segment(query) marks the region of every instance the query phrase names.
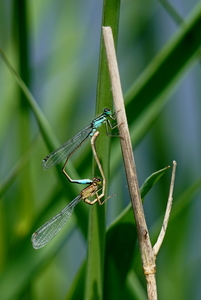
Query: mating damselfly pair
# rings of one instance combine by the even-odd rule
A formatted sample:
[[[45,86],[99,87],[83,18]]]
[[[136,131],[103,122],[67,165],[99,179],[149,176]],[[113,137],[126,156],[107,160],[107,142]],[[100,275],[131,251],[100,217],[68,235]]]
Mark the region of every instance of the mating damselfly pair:
[[[112,126],[109,119],[115,119],[110,109],[105,108],[102,114],[96,118],[87,126],[81,131],[71,139],[54,151],[43,160],[43,168],[48,169],[60,163],[65,159],[65,162],[62,171],[69,181],[73,183],[84,184],[88,184],[88,186],[82,190],[78,196],[73,200],[59,213],[40,227],[37,231],[33,233],[32,238],[32,244],[35,249],[41,248],[47,244],[63,227],[71,216],[75,206],[82,200],[86,203],[92,205],[97,202],[101,205],[109,198],[113,196],[108,197],[102,201],[101,200],[105,195],[106,181],[105,176],[96,152],[95,145],[95,141],[99,134],[97,130],[102,124],[106,124],[106,131],[109,136],[110,134],[108,131],[108,126],[112,129],[118,125]],[[102,180],[96,177],[92,179],[94,180],[88,179],[72,180],[65,170],[68,160],[75,150],[81,146],[82,144],[90,135],[91,139],[91,143],[93,154],[97,164],[102,177]],[[95,199],[91,201],[87,198],[93,197],[91,196],[95,196]],[[101,194],[97,193],[102,190]]]

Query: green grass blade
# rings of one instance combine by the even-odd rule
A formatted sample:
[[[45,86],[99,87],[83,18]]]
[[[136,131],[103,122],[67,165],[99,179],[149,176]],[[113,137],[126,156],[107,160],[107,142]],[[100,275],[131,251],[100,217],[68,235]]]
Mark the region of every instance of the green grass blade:
[[[31,157],[34,151],[34,146],[37,144],[33,143],[30,148],[19,160],[13,167],[8,174],[3,180],[0,185],[0,196],[1,198],[6,191],[7,191],[26,165]]]
[[[181,24],[183,22],[183,18],[181,16],[175,8],[169,1],[165,0],[159,0],[159,1],[164,7],[169,14],[177,24]]]
[[[59,145],[58,141],[49,124],[43,113],[37,104],[33,96],[27,86],[13,67],[1,49],[0,50],[0,54],[3,60],[10,71],[14,76],[17,82],[21,88],[24,93],[26,97],[25,99],[27,100],[34,114],[41,132],[49,150],[50,151],[54,150]],[[82,211],[80,207],[81,206],[78,206],[78,210],[75,212],[79,214],[77,215],[82,215],[82,217],[83,218],[77,218],[82,232],[85,237],[87,236],[87,219],[85,219],[85,215]],[[61,181],[62,182],[67,193],[69,193],[69,188],[66,184],[67,179],[65,177],[61,171],[61,167],[59,164],[56,168],[58,176]],[[72,177],[77,178],[79,177],[73,166],[71,162],[69,162],[68,165],[69,173]],[[73,197],[74,197],[78,194],[80,190],[78,186],[74,185],[73,184],[71,188],[74,192]]]
[[[98,205],[94,205],[90,211],[89,221],[88,242],[87,264],[86,269],[86,278],[84,299],[86,300],[95,298],[99,300],[103,299],[103,279],[105,236],[105,207],[98,207]],[[97,94],[97,114],[101,112],[105,107],[112,108],[112,103],[110,87],[110,82],[105,52],[102,37],[101,38],[100,56],[99,67],[98,89]],[[114,0],[106,0],[103,4],[103,9],[102,26],[110,25],[114,34],[115,42],[117,45],[117,40],[119,19],[120,1]],[[97,152],[103,167],[106,178],[108,178],[109,170],[109,138],[105,134],[99,136],[96,144]],[[101,128],[99,132],[103,132]]]
[[[139,78],[130,88],[126,94],[125,99],[127,106],[128,118],[129,122],[139,115],[140,111],[152,103],[153,99],[159,99],[164,102],[163,98],[167,96],[181,77],[185,75],[186,70],[196,62],[198,58],[198,52],[201,42],[200,30],[201,22],[201,3],[199,2],[191,14],[180,27],[177,32],[165,46],[162,50],[152,61],[148,67]],[[135,110],[131,109],[133,106],[135,102]]]
[[[58,147],[58,141],[55,136],[47,120],[39,107],[30,91],[24,82],[16,71],[11,64],[2,50],[0,48],[0,54],[4,62],[10,71],[13,75],[24,93],[29,104],[36,118],[39,127],[43,136],[43,137],[47,144],[49,148],[51,152],[57,145]]]

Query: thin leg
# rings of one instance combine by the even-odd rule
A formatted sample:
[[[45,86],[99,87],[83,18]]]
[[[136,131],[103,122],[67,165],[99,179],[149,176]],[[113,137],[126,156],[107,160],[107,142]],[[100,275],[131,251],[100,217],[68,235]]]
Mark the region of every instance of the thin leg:
[[[64,174],[71,183],[86,184],[91,184],[93,181],[90,179],[83,179],[75,180],[71,179],[71,178],[67,173],[65,169],[66,166],[69,159],[74,152],[76,149],[77,151],[77,147],[69,156],[66,160],[62,169],[63,174]]]
[[[113,129],[119,126],[117,125],[119,124],[117,124],[113,126],[112,125],[109,119],[107,119],[107,122],[110,128]]]
[[[110,120],[107,119],[106,123],[105,121],[106,129],[106,133],[108,136],[115,137],[121,137],[118,133],[116,134],[111,134],[108,130],[108,126],[112,129],[116,128],[117,127],[119,126],[117,124],[113,126],[112,125],[110,121]]]
[[[96,199],[95,199],[92,201],[85,199],[84,201],[89,204],[93,204],[92,205],[98,201],[99,205],[100,205],[104,204],[107,200],[115,195],[115,194],[111,196],[108,197],[101,202],[101,197],[102,199],[105,195],[106,184],[106,180],[101,164],[96,151],[95,146],[95,141],[99,134],[99,133],[97,130],[92,137],[91,139],[91,143],[93,154],[97,164],[102,177],[102,192],[99,196],[98,194],[98,190],[96,193]]]
[[[95,141],[99,134],[99,133],[97,130],[92,137],[91,139],[91,143],[93,154],[97,164],[102,177],[102,192],[103,196],[105,194],[106,182],[106,178],[105,178],[103,170],[95,148]]]
[[[99,196],[97,192],[96,195],[97,198],[91,201],[88,199],[84,199],[84,202],[90,205],[92,205],[96,203],[97,202],[100,204],[98,205],[103,205],[108,199],[116,195],[117,194],[114,194],[110,196],[109,196],[101,202],[101,201],[100,199],[105,196],[103,193],[100,195]]]

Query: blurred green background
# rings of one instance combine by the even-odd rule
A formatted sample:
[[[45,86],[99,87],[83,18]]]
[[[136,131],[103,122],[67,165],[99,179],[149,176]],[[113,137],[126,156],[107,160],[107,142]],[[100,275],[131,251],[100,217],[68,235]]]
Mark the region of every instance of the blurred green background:
[[[42,126],[46,124],[49,131],[44,127],[40,128],[37,116],[2,57],[0,57],[1,116],[0,121],[0,195],[0,300],[19,299],[83,299],[76,292],[82,295],[84,276],[80,269],[86,257],[87,249],[87,233],[89,206],[80,203],[67,225],[54,240],[43,249],[34,251],[31,244],[31,234],[41,225],[58,212],[79,193],[82,187],[70,184],[67,180],[63,183],[55,168],[45,172],[41,166],[42,159],[50,152],[50,141],[58,146],[69,139],[91,121],[95,116],[102,13],[103,5],[102,1],[32,1],[11,1],[1,0],[0,5],[0,48],[29,88],[44,116]],[[169,2],[175,9],[174,13],[164,6],[164,1],[137,1],[125,0],[121,2],[120,11],[117,53],[122,83],[140,186],[150,174],[171,164],[174,159],[178,164],[171,219],[164,242],[157,258],[157,282],[159,299],[196,299],[201,299],[199,268],[201,263],[200,210],[201,165],[200,160],[201,147],[200,136],[201,121],[200,84],[201,69],[199,57],[199,28],[201,5],[196,0],[174,1]],[[129,203],[129,196],[118,139],[112,137],[110,159],[109,194],[118,193],[107,204],[107,225],[109,226]],[[161,221],[166,206],[171,173],[170,169],[157,183],[145,198],[144,208],[153,244],[160,229]],[[124,279],[125,299],[146,299],[146,287],[142,269],[138,246],[134,246],[130,264]],[[88,140],[72,158],[73,164],[69,164],[69,170],[74,177],[91,178],[92,156]],[[109,295],[111,287],[104,286],[104,295]],[[186,28],[181,21],[180,16],[187,23]],[[116,231],[117,241],[122,231]]]

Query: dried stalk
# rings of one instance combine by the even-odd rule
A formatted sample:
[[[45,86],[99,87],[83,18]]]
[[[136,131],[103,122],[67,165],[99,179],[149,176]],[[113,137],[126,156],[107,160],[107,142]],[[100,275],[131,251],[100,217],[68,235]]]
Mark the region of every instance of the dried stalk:
[[[166,231],[169,219],[172,206],[173,198],[173,192],[175,179],[176,167],[177,164],[176,161],[173,161],[172,177],[171,178],[170,189],[169,194],[168,201],[164,218],[160,233],[158,237],[157,241],[154,246],[153,249],[155,255],[156,257],[158,253],[163,241]]]
[[[135,218],[141,254],[143,266],[144,273],[146,277],[148,298],[150,300],[157,300],[157,292],[155,276],[156,268],[155,261],[156,257],[156,253],[157,247],[153,250],[151,243],[142,205],[139,188],[134,158],[129,132],[125,110],[123,97],[117,63],[115,50],[111,28],[109,27],[103,27],[103,34],[105,45],[112,88],[115,109],[117,117],[117,122],[119,129],[119,133],[121,137],[121,145],[124,162],[129,190],[133,209]],[[163,228],[163,235],[167,227],[167,224],[161,228]],[[171,190],[173,192],[174,176]],[[171,208],[171,205],[168,205],[168,208]],[[172,199],[172,192],[171,193],[171,197],[168,197]],[[159,240],[162,242],[163,238]],[[166,222],[168,219],[166,216]]]

